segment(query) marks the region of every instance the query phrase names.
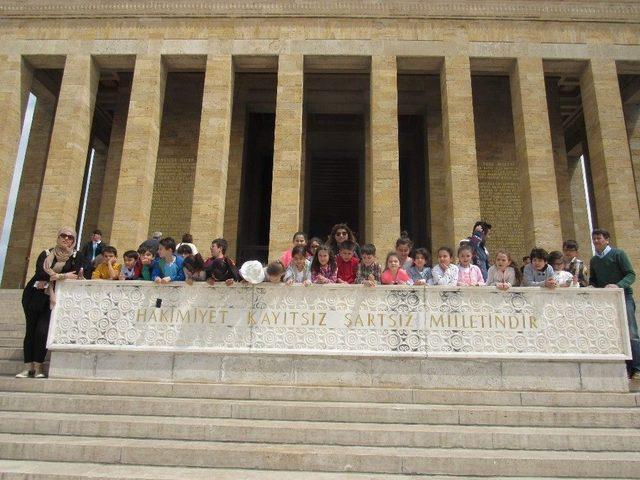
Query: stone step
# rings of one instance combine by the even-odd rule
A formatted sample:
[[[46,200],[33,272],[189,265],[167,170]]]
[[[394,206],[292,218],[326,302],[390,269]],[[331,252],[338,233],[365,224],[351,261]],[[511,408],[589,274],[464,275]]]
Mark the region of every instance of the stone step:
[[[270,400],[308,401],[319,402],[329,401],[348,402],[424,404],[516,406],[586,407],[636,407],[640,405],[640,393],[542,392],[518,391],[446,390],[430,390],[402,388],[300,386],[286,386],[166,382],[146,382],[103,380],[49,379],[45,382],[23,381],[7,376],[0,378],[0,391],[17,392],[80,394],[209,399]],[[13,355],[19,355],[18,360],[22,360],[22,348]]]
[[[14,375],[18,373],[24,369],[24,362],[21,360],[8,360],[4,359],[0,361],[0,374],[5,375]]]
[[[16,328],[5,330],[0,331],[0,341],[2,341],[6,339],[18,339],[22,340],[23,339],[25,335],[24,328],[20,329],[16,327]]]
[[[279,470],[405,474],[504,476],[518,475],[543,477],[574,476],[582,478],[640,478],[640,456],[621,452],[557,452],[549,451],[404,448],[366,447],[219,442],[209,442],[56,436],[52,435],[16,435],[0,434],[0,458],[26,460],[169,466],[179,466]]]
[[[212,480],[344,480],[407,480],[407,475],[382,475],[341,472],[336,473],[301,471],[272,471],[237,469],[214,469],[190,467],[160,467],[141,465],[108,465],[93,463],[50,462],[34,461],[0,460],[0,469],[2,480],[122,480]],[[448,480],[486,480],[486,477],[468,476],[412,475],[411,479]],[[531,477],[491,477],[495,480],[536,480]],[[563,480],[579,480],[574,478],[563,477]],[[561,480],[554,477],[547,477],[547,480]]]
[[[21,332],[23,336],[24,334],[25,328],[26,326],[24,322],[20,323],[0,323],[0,335],[4,336],[6,332]]]
[[[0,347],[0,360],[18,360],[22,362],[23,358],[23,349],[14,347]]]
[[[589,451],[617,451],[640,452],[640,430],[634,429],[514,427],[348,423],[201,418],[116,415],[68,414],[42,412],[0,412],[0,433],[65,435],[78,436],[140,438],[148,439],[230,442],[394,447],[529,450]]]
[[[18,348],[23,346],[24,335],[17,337],[19,336],[8,337],[0,336],[0,347]]]
[[[120,414],[125,412],[131,415],[170,416],[202,418],[228,418],[266,420],[289,420],[408,424],[524,426],[559,427],[629,428],[640,428],[640,416],[635,408],[607,407],[553,407],[507,406],[425,405],[395,403],[381,404],[348,402],[315,402],[264,400],[158,398],[150,397],[141,397],[0,392],[0,410],[8,411],[107,414]],[[34,379],[20,379],[24,382],[47,381]]]

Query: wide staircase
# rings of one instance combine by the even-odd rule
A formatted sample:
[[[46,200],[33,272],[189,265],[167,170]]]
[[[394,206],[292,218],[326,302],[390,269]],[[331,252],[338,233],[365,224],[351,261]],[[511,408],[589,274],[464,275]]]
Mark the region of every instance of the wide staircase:
[[[0,378],[0,479],[327,479],[401,479],[413,475],[419,478],[640,478],[640,394],[632,393],[436,390],[392,388],[318,387],[155,382],[151,370],[148,382],[48,379],[16,379],[11,376],[21,368],[21,341],[23,322],[17,291],[0,291],[2,331],[0,343],[4,376]]]

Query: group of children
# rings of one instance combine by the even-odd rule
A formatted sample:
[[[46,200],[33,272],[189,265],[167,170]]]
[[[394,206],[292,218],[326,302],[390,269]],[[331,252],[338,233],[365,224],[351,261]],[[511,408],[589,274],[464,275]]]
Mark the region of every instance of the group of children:
[[[111,246],[104,247],[100,261],[94,268],[91,279],[147,280],[162,284],[174,281],[197,282],[224,282],[228,284],[239,281],[296,284],[360,284],[371,287],[379,284],[388,285],[490,286],[505,290],[513,286],[576,287],[586,284],[586,274],[583,263],[577,258],[578,243],[570,240],[564,243],[563,250],[549,253],[539,248],[534,248],[523,267],[519,268],[506,250],[499,250],[495,255],[493,263],[484,276],[480,268],[474,264],[476,247],[470,242],[462,241],[457,250],[457,263],[454,262],[454,251],[448,247],[440,247],[437,252],[437,263],[432,265],[430,252],[424,248],[414,248],[412,241],[404,233],[396,240],[395,250],[387,254],[384,265],[377,263],[376,248],[373,244],[358,245],[352,232],[346,224],[337,224],[333,229],[327,241],[323,243],[319,238],[308,239],[304,232],[296,232],[293,237],[292,246],[275,261],[264,267],[257,262],[248,262],[239,270],[233,261],[226,256],[227,242],[222,238],[213,239],[210,249],[211,256],[205,261],[194,245],[190,235],[186,233],[179,245],[170,236],[159,240],[157,250],[153,244],[143,243],[137,251],[129,250],[124,253],[122,266],[117,261],[117,250]],[[249,263],[258,264],[258,275],[250,274]]]

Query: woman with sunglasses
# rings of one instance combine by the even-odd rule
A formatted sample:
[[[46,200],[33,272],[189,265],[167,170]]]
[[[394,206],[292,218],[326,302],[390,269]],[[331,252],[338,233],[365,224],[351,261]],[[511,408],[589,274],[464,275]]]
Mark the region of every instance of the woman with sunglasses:
[[[22,297],[22,303],[26,320],[26,329],[23,347],[25,366],[24,370],[15,376],[18,378],[25,378],[29,377],[44,378],[43,364],[46,354],[46,343],[49,326],[51,311],[55,302],[55,282],[61,280],[82,278],[83,262],[82,254],[74,250],[76,243],[76,232],[72,229],[67,227],[59,229],[55,247],[44,251],[39,256],[36,263],[36,271],[34,275],[25,287]]]
[[[361,253],[359,244],[357,243],[355,235],[346,223],[340,223],[335,225],[334,225],[327,240],[327,244],[331,247],[335,255],[339,255],[339,245],[346,240],[352,241],[355,245],[354,253],[357,258],[361,260]]]

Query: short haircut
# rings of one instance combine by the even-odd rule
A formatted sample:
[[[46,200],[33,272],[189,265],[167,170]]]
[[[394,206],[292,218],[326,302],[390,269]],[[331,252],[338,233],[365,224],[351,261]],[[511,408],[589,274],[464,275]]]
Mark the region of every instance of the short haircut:
[[[183,243],[183,244],[180,245],[177,250],[177,253],[181,255],[186,255],[184,254],[192,255],[193,253],[191,246]]]
[[[428,250],[425,248],[420,247],[420,248],[415,249],[413,259],[414,257],[414,262],[417,256],[420,255],[425,259],[427,265],[431,265],[431,256]]]
[[[352,251],[355,249],[355,244],[353,241],[349,240],[345,240],[338,245],[339,249],[339,251],[345,250]]]
[[[223,238],[217,238],[212,241],[212,244],[214,244],[218,246],[222,251],[223,255],[226,254],[226,251],[228,247],[228,242]]]
[[[127,258],[137,260],[139,257],[139,253],[133,250],[128,250],[123,254],[123,258]]]
[[[157,249],[156,249],[149,245],[144,245],[138,249],[137,252],[140,256],[148,252],[155,256],[157,255]]]
[[[364,255],[374,255],[375,257],[376,252],[376,248],[374,244],[366,244],[361,247],[361,254]]]
[[[96,234],[102,236],[102,234],[101,230],[97,229],[95,230],[91,233]]]
[[[267,275],[272,276],[283,275],[285,271],[284,266],[279,260],[278,260],[268,264],[266,271]]]
[[[529,254],[531,260],[536,259],[541,259],[547,261],[548,254],[545,249],[539,248],[533,248],[530,253],[530,256]]]
[[[530,256],[526,255],[528,256],[523,256],[522,259],[523,262],[527,260],[530,260]]]
[[[111,253],[115,256],[117,256],[117,250],[114,246],[108,245],[103,247],[102,253]]]
[[[575,250],[577,251],[579,249],[577,241],[572,239],[571,239],[564,241],[562,247],[564,249],[571,250]]]
[[[607,230],[598,228],[593,230],[591,235],[593,236],[591,237],[598,235],[602,235],[605,239],[609,239],[610,238],[610,234]]]
[[[556,262],[562,260],[563,262],[563,256],[562,252],[558,251],[553,251],[548,254],[547,258],[547,262],[552,265]]]
[[[190,233],[186,233],[184,234],[183,235],[181,241],[183,243],[193,243],[193,237]]]
[[[440,246],[442,247],[438,248],[438,253],[442,252],[440,251],[444,251],[448,252],[449,256],[453,258],[453,251],[450,247],[444,246]]]
[[[304,257],[306,257],[306,253],[307,251],[305,246],[300,245],[296,245],[292,250],[292,257],[294,257],[297,255],[301,255]]]
[[[464,242],[466,243],[461,244],[458,249],[457,252],[458,256],[464,251],[468,251],[472,253],[473,255],[473,248],[471,245],[471,244]]]
[[[162,239],[161,239],[159,243],[161,245],[166,249],[170,250],[174,252],[176,248],[176,244],[175,240],[171,237],[166,237]]]

